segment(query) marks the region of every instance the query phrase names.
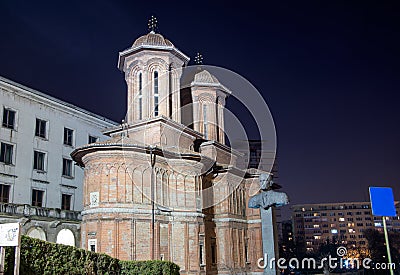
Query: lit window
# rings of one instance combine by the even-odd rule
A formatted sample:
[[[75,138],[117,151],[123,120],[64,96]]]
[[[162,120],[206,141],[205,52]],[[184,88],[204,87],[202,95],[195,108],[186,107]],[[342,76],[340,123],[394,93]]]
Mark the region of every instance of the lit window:
[[[339,221],[343,221],[342,222],[346,220],[343,218],[339,218]]]
[[[0,154],[0,162],[4,163],[5,164],[12,164],[13,150],[13,145],[12,145],[5,143],[1,143]]]
[[[5,108],[3,110],[3,124],[2,122],[3,127],[5,127],[10,129],[14,129],[15,117],[16,112],[12,110]]]
[[[88,142],[89,144],[93,143],[98,142],[98,137],[93,136],[89,135]]]
[[[9,199],[10,187],[11,186],[7,185],[0,184],[0,202],[7,203],[9,202]]]
[[[41,207],[43,206],[43,199],[44,191],[33,189],[32,190],[32,206],[36,206]]]
[[[321,239],[321,236],[314,236],[314,239],[318,240]]]
[[[139,89],[138,98],[138,102],[139,118],[141,121],[142,117],[142,73],[139,73],[139,84],[138,91]]]
[[[72,146],[73,144],[73,130],[68,128],[64,128],[64,144],[67,145]]]
[[[45,153],[37,151],[34,151],[34,167],[32,167],[36,170],[43,171],[45,171]]]
[[[154,116],[158,116],[159,112],[159,105],[158,107],[159,101],[159,88],[158,71],[154,72]]]
[[[68,177],[72,177],[72,160],[64,158],[63,159],[63,164],[62,175]]]
[[[331,233],[333,234],[337,234],[338,232],[338,230],[336,229],[331,229]]]
[[[199,247],[199,261],[200,265],[203,265],[204,264],[203,255],[203,244],[200,244]]]
[[[35,136],[43,138],[46,138],[46,129],[47,121],[42,120],[40,119],[36,119],[36,125],[35,132]]]
[[[319,225],[318,224],[314,224],[313,227],[315,228],[319,228]]]
[[[71,201],[72,195],[66,194],[62,194],[62,198],[61,209],[64,210],[70,210],[71,208]]]

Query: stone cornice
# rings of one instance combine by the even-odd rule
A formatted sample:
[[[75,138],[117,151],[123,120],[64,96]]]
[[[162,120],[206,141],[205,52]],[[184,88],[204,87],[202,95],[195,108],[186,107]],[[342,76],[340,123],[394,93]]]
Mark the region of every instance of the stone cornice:
[[[118,63],[117,66],[119,70],[124,71],[125,62],[125,58],[130,55],[134,54],[138,52],[146,50],[165,51],[170,52],[177,57],[183,60],[185,64],[186,65],[187,65],[190,59],[189,57],[184,54],[174,46],[149,45],[140,45],[140,46],[129,48],[119,53]]]
[[[96,152],[101,151],[131,151],[141,153],[150,154],[150,147],[142,145],[135,144],[109,143],[95,143],[91,144],[85,145],[74,150],[71,154],[73,160],[83,167],[84,165],[82,158],[87,154]],[[198,162],[207,157],[205,157],[196,152],[185,152],[181,153],[168,150],[158,147],[153,147],[152,150],[154,154],[167,158],[172,159],[180,159],[197,161]]]
[[[184,133],[188,134],[196,138],[203,138],[202,134],[171,119],[164,116],[157,116],[159,117],[145,119],[143,120],[136,121],[135,123],[128,125],[125,129],[124,127],[123,129],[121,125],[111,128],[107,129],[102,133],[105,135],[113,135],[123,131],[125,132],[131,130],[132,130],[150,125],[156,123],[162,123],[170,127],[180,130]]]
[[[153,210],[149,209],[144,209],[124,208],[120,207],[110,208],[103,208],[99,207],[99,208],[88,209],[84,210],[81,212],[82,216],[96,214],[117,214],[115,213],[122,214],[147,214],[151,215]],[[153,212],[157,215],[187,217],[198,217],[203,218],[206,216],[202,213],[197,212],[175,211],[167,212],[157,209]]]

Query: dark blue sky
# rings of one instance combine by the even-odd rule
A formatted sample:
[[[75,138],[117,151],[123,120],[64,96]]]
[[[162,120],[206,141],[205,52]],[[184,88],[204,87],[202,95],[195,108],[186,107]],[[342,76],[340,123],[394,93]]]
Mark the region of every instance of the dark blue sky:
[[[279,160],[279,180],[289,194],[293,203],[303,203],[356,200],[368,200],[368,186],[373,185],[394,187],[396,199],[400,199],[400,88],[400,5],[398,1],[300,1],[276,1],[264,3],[244,1],[240,4],[186,1],[179,3],[175,1],[15,1],[0,1],[0,75],[6,77],[117,121],[124,117],[126,109],[126,88],[123,74],[116,69],[118,52],[131,46],[134,40],[147,32],[147,19],[154,14],[158,19],[160,32],[191,58],[200,50],[204,56],[204,63],[228,68],[244,76],[261,91],[271,110],[277,127]]]

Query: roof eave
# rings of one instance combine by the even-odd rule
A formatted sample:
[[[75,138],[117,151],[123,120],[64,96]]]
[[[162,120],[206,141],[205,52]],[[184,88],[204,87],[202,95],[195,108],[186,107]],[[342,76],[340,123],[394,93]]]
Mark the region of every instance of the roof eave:
[[[119,52],[118,64],[117,65],[118,69],[122,71],[124,70],[124,62],[126,57],[136,52],[143,50],[153,50],[170,51],[175,55],[180,58],[184,61],[185,65],[187,65],[190,59],[189,57],[175,47],[173,46],[159,46],[153,45],[155,46],[145,45],[141,45],[139,46],[130,48],[125,50],[121,52]]]

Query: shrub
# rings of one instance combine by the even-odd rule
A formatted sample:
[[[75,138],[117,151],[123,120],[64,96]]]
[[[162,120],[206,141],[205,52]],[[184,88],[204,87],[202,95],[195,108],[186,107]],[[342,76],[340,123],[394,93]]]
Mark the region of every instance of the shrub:
[[[28,275],[45,274],[63,274],[78,275],[82,274],[93,275],[131,274],[166,275],[178,275],[180,267],[175,264],[165,261],[121,261],[104,254],[92,252],[69,246],[47,242],[25,236],[22,236],[21,241],[20,273]],[[14,248],[8,247],[6,251],[5,274],[13,274],[14,258]]]

